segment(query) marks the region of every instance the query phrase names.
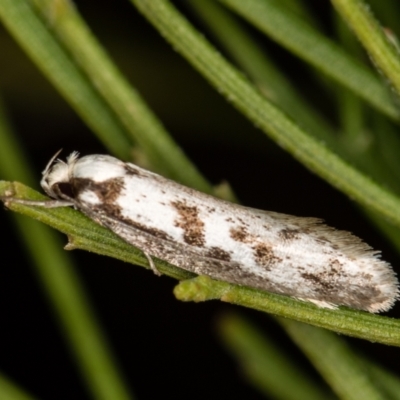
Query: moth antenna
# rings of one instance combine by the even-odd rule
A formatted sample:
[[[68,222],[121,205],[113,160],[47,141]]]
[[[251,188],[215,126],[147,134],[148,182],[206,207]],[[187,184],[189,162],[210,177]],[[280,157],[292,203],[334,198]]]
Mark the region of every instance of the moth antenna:
[[[55,154],[50,160],[46,166],[42,173],[42,175],[45,175],[49,170],[54,161],[57,157],[62,151],[63,150],[62,148],[55,153]]]

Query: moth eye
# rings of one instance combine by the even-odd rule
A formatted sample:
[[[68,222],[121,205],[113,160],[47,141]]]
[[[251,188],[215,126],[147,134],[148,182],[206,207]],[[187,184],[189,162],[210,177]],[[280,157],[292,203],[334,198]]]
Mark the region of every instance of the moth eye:
[[[55,184],[54,185],[54,192],[60,197],[65,198],[65,197],[70,199],[73,198],[73,193],[71,184],[68,182],[60,182]]]

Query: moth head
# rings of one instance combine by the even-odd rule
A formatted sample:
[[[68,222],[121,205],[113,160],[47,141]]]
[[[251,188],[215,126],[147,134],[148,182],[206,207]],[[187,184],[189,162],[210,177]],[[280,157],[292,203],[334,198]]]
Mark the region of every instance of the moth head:
[[[72,194],[70,182],[71,171],[78,158],[79,154],[76,152],[71,153],[67,158],[66,162],[56,158],[62,150],[60,150],[53,156],[42,173],[42,178],[40,183],[44,191],[51,197],[55,199],[59,199],[68,200],[72,198]]]

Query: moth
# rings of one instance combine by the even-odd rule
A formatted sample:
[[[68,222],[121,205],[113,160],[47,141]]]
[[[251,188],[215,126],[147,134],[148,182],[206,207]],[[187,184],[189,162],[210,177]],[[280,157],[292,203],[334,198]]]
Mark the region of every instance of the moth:
[[[320,307],[333,308],[342,305],[374,313],[389,310],[399,296],[398,282],[395,274],[388,263],[380,259],[379,252],[373,250],[353,234],[326,226],[320,219],[299,217],[245,207],[219,199],[184,186],[130,163],[126,163],[107,155],[90,155],[79,158],[78,153],[74,152],[65,161],[56,160],[57,154],[51,159],[43,173],[41,186],[52,199],[44,202],[27,202],[38,206],[51,207],[72,206],[99,224],[110,229],[127,242],[144,252],[153,270],[157,272],[153,262],[153,256],[189,271],[216,279],[284,295],[311,302]]]

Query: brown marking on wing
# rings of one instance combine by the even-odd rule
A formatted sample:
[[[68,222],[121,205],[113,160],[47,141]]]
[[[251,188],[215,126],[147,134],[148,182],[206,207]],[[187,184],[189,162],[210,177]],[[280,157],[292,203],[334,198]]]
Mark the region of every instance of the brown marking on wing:
[[[125,173],[129,176],[135,176],[142,177],[143,175],[142,171],[138,168],[135,167],[135,166],[125,163],[124,165]]]
[[[249,234],[245,226],[239,226],[237,227],[231,227],[230,230],[230,237],[234,240],[238,242],[245,243],[247,243],[250,238]]]
[[[172,201],[171,204],[178,212],[178,217],[175,221],[175,226],[181,228],[183,231],[183,239],[187,244],[199,247],[203,247],[205,244],[204,223],[199,216],[199,212],[198,207],[189,205],[184,201],[179,200],[175,201]]]
[[[102,203],[112,203],[116,201],[120,197],[122,192],[125,189],[124,180],[121,176],[121,178],[113,178],[100,182],[96,182],[90,179],[84,178],[71,178],[71,185],[74,197],[87,190],[92,192],[96,194]]]
[[[173,239],[169,234],[164,231],[163,230],[152,227],[150,227],[132,220],[125,218],[125,222],[129,224],[131,226],[137,229],[147,233],[153,236],[154,237],[162,239],[167,240],[173,241]]]
[[[330,277],[326,276],[327,275],[323,273],[317,274],[319,273],[302,273],[301,275],[305,280],[310,281],[311,281],[315,289],[315,291],[320,292],[328,291],[334,288],[335,288],[335,286],[330,279]]]
[[[208,257],[217,259],[225,261],[230,261],[231,259],[231,255],[226,251],[219,247],[212,247],[207,251],[206,256]]]
[[[264,243],[257,243],[252,246],[252,248],[254,251],[254,257],[258,264],[263,266],[268,269],[275,264],[282,262],[283,260],[274,253],[272,246],[268,245]]]
[[[299,238],[301,233],[302,233],[300,229],[298,229],[284,228],[278,232],[279,237],[284,240],[290,240],[297,239]]]

